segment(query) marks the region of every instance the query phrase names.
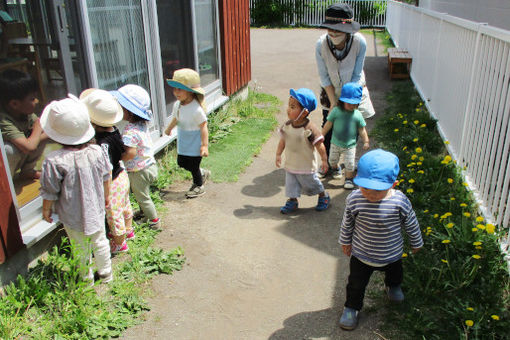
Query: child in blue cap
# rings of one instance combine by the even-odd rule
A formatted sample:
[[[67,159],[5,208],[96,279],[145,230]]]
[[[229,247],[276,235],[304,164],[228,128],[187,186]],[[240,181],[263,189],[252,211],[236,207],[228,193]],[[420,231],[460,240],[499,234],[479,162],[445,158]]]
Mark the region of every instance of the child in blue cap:
[[[357,108],[361,101],[362,95],[362,87],[357,83],[352,82],[346,84],[342,87],[341,94],[337,106],[331,111],[321,133],[325,135],[333,128],[331,143],[329,154],[329,164],[333,173],[333,178],[338,179],[342,177],[341,170],[339,166],[339,162],[342,155],[344,160],[345,170],[345,176],[344,189],[353,189],[354,187],[352,180],[354,176],[355,166],[356,147],[358,136],[361,136],[363,143],[363,150],[369,149],[369,139],[365,128],[366,123],[361,113]]]
[[[306,117],[317,107],[317,100],[314,94],[310,89],[305,88],[301,88],[296,90],[290,88],[290,96],[288,104],[287,113],[289,120],[279,129],[281,137],[276,153],[276,166],[280,167],[282,163],[282,159],[281,155],[285,150],[285,156],[284,167],[286,171],[286,195],[288,199],[286,203],[280,210],[283,215],[297,210],[298,206],[298,199],[302,192],[307,195],[318,195],[318,202],[315,208],[318,212],[328,208],[330,199],[317,175],[317,167],[314,150],[318,151],[322,160],[322,171],[326,172],[328,168],[327,156],[323,142],[324,138],[320,130]]]
[[[345,255],[350,256],[350,272],[346,292],[346,300],[343,313],[340,320],[340,327],[349,331],[356,327],[358,319],[358,312],[362,309],[365,289],[374,270],[384,271],[386,291],[390,301],[397,302],[403,301],[404,297],[401,287],[403,276],[402,260],[403,246],[402,227],[406,231],[413,253],[417,252],[423,245],[422,237],[418,222],[410,201],[401,191],[394,189],[399,171],[399,161],[397,156],[381,149],[377,149],[368,152],[361,157],[358,164],[358,172],[353,182],[360,187],[348,195],[341,227],[339,242]]]

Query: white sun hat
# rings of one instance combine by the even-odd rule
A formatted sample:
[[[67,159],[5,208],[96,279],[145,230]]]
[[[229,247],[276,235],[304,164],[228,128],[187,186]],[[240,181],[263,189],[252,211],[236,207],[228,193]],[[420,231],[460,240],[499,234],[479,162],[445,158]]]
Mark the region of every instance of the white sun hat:
[[[107,91],[104,90],[91,88],[83,91],[80,95],[80,99],[85,105],[87,107],[91,122],[102,127],[112,127],[123,119],[123,110],[116,98]]]
[[[77,145],[85,143],[94,137],[95,131],[90,122],[88,111],[86,106],[75,96],[69,94],[69,98],[51,102],[45,107],[41,116],[40,121],[43,130],[52,140],[65,145]]]

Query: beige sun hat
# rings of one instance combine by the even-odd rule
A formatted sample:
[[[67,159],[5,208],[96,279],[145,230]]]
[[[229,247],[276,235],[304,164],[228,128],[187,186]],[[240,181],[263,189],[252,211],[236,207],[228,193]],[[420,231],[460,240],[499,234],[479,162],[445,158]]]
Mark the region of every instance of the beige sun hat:
[[[123,109],[114,96],[107,91],[99,89],[90,88],[83,91],[80,95],[80,99],[85,105],[87,107],[91,122],[102,127],[112,127],[123,119]]]
[[[50,102],[44,109],[40,119],[41,126],[44,131],[52,140],[65,145],[77,145],[85,143],[92,139],[95,135],[95,131],[90,122],[88,111],[86,106],[75,96],[69,94],[69,98]]]
[[[172,79],[167,79],[167,84],[172,87],[179,88],[196,94],[199,102],[202,107],[206,110],[206,107],[204,99],[205,95],[205,90],[201,87],[200,82],[200,76],[195,70],[187,68],[183,68],[175,71]]]

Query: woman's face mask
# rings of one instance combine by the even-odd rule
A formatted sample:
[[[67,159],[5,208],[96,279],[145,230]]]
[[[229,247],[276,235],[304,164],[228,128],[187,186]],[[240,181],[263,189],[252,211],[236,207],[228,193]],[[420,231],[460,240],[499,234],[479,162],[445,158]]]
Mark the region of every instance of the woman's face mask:
[[[346,38],[347,34],[342,32],[332,31],[328,31],[328,34],[329,38],[334,45],[340,45]]]

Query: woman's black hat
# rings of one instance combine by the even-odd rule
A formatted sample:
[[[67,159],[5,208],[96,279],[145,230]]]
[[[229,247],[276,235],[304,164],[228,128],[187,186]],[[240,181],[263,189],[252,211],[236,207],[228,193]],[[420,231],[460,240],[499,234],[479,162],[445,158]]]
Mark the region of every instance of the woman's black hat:
[[[360,24],[354,20],[354,13],[352,9],[348,4],[344,3],[337,3],[327,7],[325,15],[325,20],[319,27],[347,33],[357,33],[360,29]]]

